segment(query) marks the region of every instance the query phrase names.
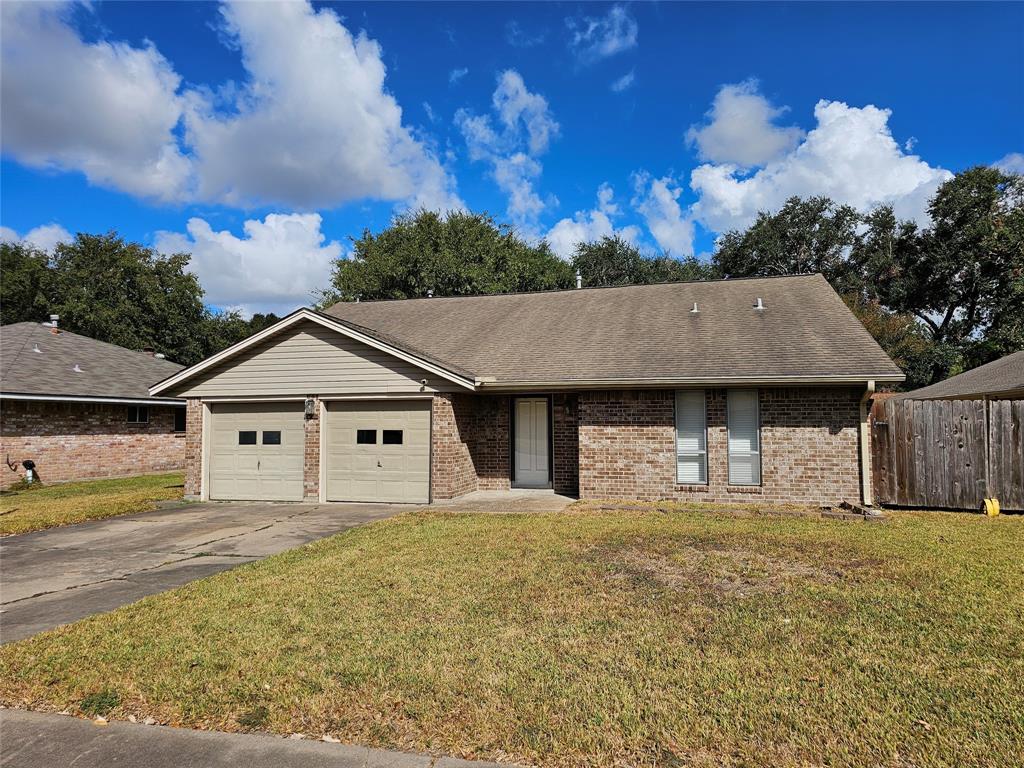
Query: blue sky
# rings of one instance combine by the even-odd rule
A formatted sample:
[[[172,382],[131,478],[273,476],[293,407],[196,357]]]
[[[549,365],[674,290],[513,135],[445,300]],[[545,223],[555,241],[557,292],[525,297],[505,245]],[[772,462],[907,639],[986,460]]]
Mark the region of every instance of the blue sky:
[[[927,199],[950,173],[979,163],[1024,171],[1024,6],[1013,3],[576,4],[454,3],[313,4],[119,3],[43,5],[5,2],[2,7],[2,164],[0,222],[4,239],[28,238],[46,248],[68,233],[110,231],[166,251],[189,250],[212,305],[287,312],[325,285],[331,261],[350,252],[350,236],[383,227],[394,213],[414,206],[486,210],[532,239],[546,238],[564,256],[577,241],[615,232],[651,250],[705,256],[718,233],[748,224],[759,210],[777,208],[788,195],[825,194],[863,209],[885,202],[925,224]]]

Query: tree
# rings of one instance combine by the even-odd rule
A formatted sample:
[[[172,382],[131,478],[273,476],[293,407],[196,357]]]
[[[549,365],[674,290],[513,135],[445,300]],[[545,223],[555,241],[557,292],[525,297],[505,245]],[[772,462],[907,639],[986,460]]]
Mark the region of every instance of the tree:
[[[864,275],[865,292],[893,310],[914,314],[929,331],[934,342],[948,349],[948,354],[936,362],[934,378],[986,362],[1024,347],[1024,177],[1005,174],[994,168],[979,166],[958,174],[940,187],[929,205],[932,227],[917,234],[908,223],[896,221],[890,210],[884,209],[868,219],[869,231],[854,257]],[[950,367],[943,366],[943,358],[955,361]]]
[[[203,292],[196,276],[186,271],[190,256],[183,253],[166,256],[137,244],[126,242],[113,232],[102,235],[78,234],[73,242],[58,244],[52,256],[24,244],[0,243],[0,267],[3,276],[0,300],[3,324],[24,321],[44,321],[51,313],[60,315],[61,328],[132,349],[152,347],[178,363],[190,365],[236,342],[278,319],[272,315],[256,315],[248,322],[235,313],[213,313],[203,304]]]
[[[722,236],[713,259],[724,277],[766,276],[792,274],[822,273],[837,290],[844,292],[854,287],[857,281],[847,257],[857,241],[857,231],[862,219],[852,206],[837,204],[827,198],[816,197],[805,200],[794,197],[789,199],[777,213],[760,212],[754,224],[745,231],[731,231]]]
[[[322,292],[320,305],[327,305],[337,300],[414,298],[426,296],[430,292],[437,296],[450,296],[544,290],[572,287],[573,275],[569,265],[555,256],[545,242],[535,246],[526,243],[508,226],[496,224],[487,214],[453,212],[444,217],[431,211],[419,211],[396,216],[388,227],[376,235],[367,230],[355,241],[352,259],[338,259],[334,266],[331,289]]]
[[[571,262],[573,270],[580,272],[584,286],[598,286],[642,284],[712,279],[717,272],[713,265],[701,262],[692,256],[681,260],[666,255],[646,256],[634,245],[617,236],[604,236],[599,241],[578,243]]]
[[[27,319],[44,320],[51,311],[48,299],[50,292],[51,274],[49,266],[49,256],[44,252],[26,243],[1,242],[0,247],[0,324],[7,324]]]

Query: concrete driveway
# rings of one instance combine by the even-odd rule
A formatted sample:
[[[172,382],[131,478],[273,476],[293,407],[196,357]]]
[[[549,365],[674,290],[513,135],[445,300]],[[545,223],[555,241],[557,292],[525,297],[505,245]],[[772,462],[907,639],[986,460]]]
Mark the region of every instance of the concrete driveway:
[[[407,505],[361,504],[295,504],[257,502],[189,504],[0,539],[0,642],[6,643],[89,616],[236,566],[259,559],[368,522],[382,519],[412,508]]]

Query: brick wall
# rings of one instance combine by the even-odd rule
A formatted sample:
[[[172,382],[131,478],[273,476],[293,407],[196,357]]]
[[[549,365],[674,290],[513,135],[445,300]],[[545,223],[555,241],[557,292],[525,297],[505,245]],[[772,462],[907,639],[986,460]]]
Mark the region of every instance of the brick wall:
[[[579,490],[579,470],[578,399],[577,394],[556,394],[552,398],[553,489],[559,494],[576,495]]]
[[[304,417],[304,474],[303,478],[304,498],[308,500],[319,500],[320,452],[320,429],[321,425],[319,397],[311,396],[314,401],[313,416]]]
[[[130,476],[178,470],[184,466],[186,437],[184,433],[174,433],[174,407],[149,406],[149,424],[128,424],[125,405],[3,400],[0,404],[0,454],[19,464],[16,472],[0,464],[0,487],[7,487],[21,479],[25,474],[19,463],[26,459],[34,460],[39,479],[45,483]]]
[[[672,390],[592,392],[579,394],[580,495],[585,498],[677,499],[728,502],[758,499],[769,501],[801,503],[831,503],[860,500],[859,471],[859,390],[848,388],[772,388],[760,390],[762,485],[754,488],[728,486],[726,389],[707,390],[708,485],[685,486],[675,483],[674,394]]]
[[[202,447],[203,403],[197,398],[189,398],[186,402],[186,414],[185,465],[185,482],[184,493],[186,498],[193,499],[198,499],[201,493]]]
[[[433,499],[450,499],[477,490],[477,480],[467,441],[471,434],[473,418],[472,404],[465,397],[449,394],[439,394],[432,397],[431,492]]]

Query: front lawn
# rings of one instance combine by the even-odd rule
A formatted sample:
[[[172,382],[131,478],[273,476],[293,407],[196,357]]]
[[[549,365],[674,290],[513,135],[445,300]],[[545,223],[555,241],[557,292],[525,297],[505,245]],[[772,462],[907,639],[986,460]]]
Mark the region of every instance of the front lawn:
[[[118,479],[78,482],[62,484],[26,486],[18,490],[6,491],[0,496],[0,536],[22,533],[130,513],[152,510],[158,500],[181,499],[183,491],[183,474],[179,472]]]
[[[138,717],[186,727],[332,735],[348,742],[556,766],[670,765],[675,766],[991,766],[1017,764],[1024,749],[1024,517],[898,513],[882,525],[797,518],[736,518],[689,512],[570,511],[558,514],[492,515],[416,512],[351,531],[0,649],[0,701],[6,705]]]

